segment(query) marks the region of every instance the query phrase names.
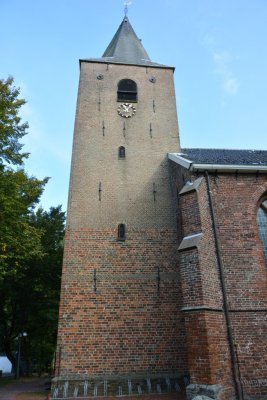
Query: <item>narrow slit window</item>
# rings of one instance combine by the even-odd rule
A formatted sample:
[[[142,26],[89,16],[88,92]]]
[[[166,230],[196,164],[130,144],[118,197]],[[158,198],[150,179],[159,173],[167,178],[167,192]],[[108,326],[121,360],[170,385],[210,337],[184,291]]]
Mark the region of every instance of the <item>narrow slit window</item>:
[[[125,147],[121,146],[120,146],[118,150],[118,158],[121,159],[125,159]]]
[[[257,212],[257,223],[259,231],[259,235],[262,243],[263,251],[266,265],[267,267],[267,199],[265,199],[260,205]]]
[[[118,227],[118,240],[121,241],[125,241],[125,224],[119,224]]]
[[[117,97],[117,101],[125,102],[137,102],[137,87],[136,83],[132,80],[128,79],[124,79],[120,81],[118,85]]]

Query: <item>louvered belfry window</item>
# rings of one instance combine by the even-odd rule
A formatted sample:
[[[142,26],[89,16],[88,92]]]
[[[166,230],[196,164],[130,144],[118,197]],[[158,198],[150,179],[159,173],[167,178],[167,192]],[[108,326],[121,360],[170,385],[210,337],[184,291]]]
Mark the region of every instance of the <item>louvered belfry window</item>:
[[[128,79],[124,79],[119,82],[118,87],[117,97],[117,101],[124,102],[137,102],[137,87],[136,83],[132,80]]]
[[[257,221],[259,232],[260,238],[262,243],[266,266],[267,266],[267,199],[266,199],[261,202],[261,203],[258,209],[257,214]]]

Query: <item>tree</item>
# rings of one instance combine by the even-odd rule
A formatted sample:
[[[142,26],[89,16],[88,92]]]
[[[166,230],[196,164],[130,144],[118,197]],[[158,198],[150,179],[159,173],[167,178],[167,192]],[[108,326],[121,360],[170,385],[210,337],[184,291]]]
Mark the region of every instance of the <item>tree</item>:
[[[44,253],[41,241],[42,231],[31,224],[31,217],[34,204],[37,203],[42,192],[46,180],[40,181],[35,178],[28,178],[24,170],[14,171],[8,169],[0,171],[0,333],[3,343],[4,350],[15,368],[16,362],[12,349],[13,343],[19,332],[16,328],[21,329],[24,313],[20,309],[23,303],[18,302],[19,286],[24,284],[25,272],[32,259],[41,259]]]
[[[23,99],[19,99],[19,89],[12,86],[14,78],[10,77],[6,80],[0,80],[0,165],[6,163],[11,164],[22,165],[24,157],[28,157],[28,153],[20,153],[23,146],[19,141],[27,132],[28,123],[21,123],[21,118],[19,115],[20,108],[27,102]]]
[[[14,171],[9,169],[2,169],[0,172],[0,281],[7,275],[12,275],[16,273],[22,261],[38,255],[41,256],[42,251],[40,242],[41,236],[40,230],[30,224],[30,218],[35,205],[37,204],[47,179],[39,180],[33,177],[29,178],[23,170]]]
[[[4,340],[3,345],[5,352],[16,369],[16,357],[14,356],[17,346],[16,340],[20,332],[27,331],[27,336],[24,340],[23,355],[29,367],[41,371],[49,369],[55,348],[58,316],[58,311],[63,245],[65,214],[60,207],[51,208],[49,212],[39,209],[31,215],[30,226],[41,233],[41,254],[37,253],[20,264],[19,269],[15,273],[5,276],[2,289],[0,283],[1,301],[2,306],[0,316],[1,328]]]
[[[55,338],[60,279],[60,270],[62,255],[62,246],[65,216],[60,207],[52,208],[47,212],[41,209],[34,211],[46,184],[47,178],[40,180],[34,177],[29,177],[23,168],[23,161],[29,154],[22,151],[22,145],[19,140],[27,133],[28,123],[22,123],[19,113],[20,109],[25,103],[25,99],[19,99],[19,89],[13,87],[13,78],[5,80],[0,80],[0,350],[4,350],[15,370],[17,365],[16,352],[18,335],[26,330],[28,334],[24,349],[28,351],[25,356],[38,358],[36,352],[45,352],[51,359]]]
[[[63,255],[63,241],[65,229],[65,213],[61,211],[61,206],[56,207],[51,207],[48,212],[38,208],[36,213],[32,215],[32,224],[43,232],[41,240],[44,256],[40,259],[36,258],[30,266],[32,291],[32,305],[28,315],[28,323],[29,339],[28,356],[29,360],[34,360],[39,372],[49,369],[55,351],[58,320],[58,310],[60,290],[62,261]]]

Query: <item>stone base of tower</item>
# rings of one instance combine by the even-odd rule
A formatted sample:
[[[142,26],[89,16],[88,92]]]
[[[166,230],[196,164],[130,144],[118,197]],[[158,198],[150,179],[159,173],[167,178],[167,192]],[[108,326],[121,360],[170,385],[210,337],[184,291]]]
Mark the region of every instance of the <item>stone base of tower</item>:
[[[205,396],[210,399],[222,400],[221,399],[226,396],[223,394],[224,390],[223,386],[221,385],[211,385],[191,384],[187,386],[186,391],[186,396],[187,400],[192,400],[196,397],[199,396]],[[231,398],[227,398],[228,400]]]

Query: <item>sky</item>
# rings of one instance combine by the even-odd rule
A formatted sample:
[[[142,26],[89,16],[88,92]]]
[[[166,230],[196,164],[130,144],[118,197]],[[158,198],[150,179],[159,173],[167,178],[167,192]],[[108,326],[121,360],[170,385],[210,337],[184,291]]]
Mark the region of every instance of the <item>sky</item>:
[[[175,67],[175,83],[181,146],[188,147],[242,149],[267,149],[267,0],[133,0],[128,11],[128,17],[135,31],[142,42],[152,61]],[[51,177],[40,202],[45,209],[61,204],[66,211],[72,142],[79,74],[79,59],[100,57],[110,42],[124,16],[124,0],[0,0],[0,34],[1,40],[0,63],[0,79],[5,79],[10,75],[14,77],[15,85],[21,89],[21,96],[28,101],[21,111],[23,121],[28,121],[30,126],[28,134],[24,139],[25,147],[31,154],[25,165],[28,174],[40,178]]]

